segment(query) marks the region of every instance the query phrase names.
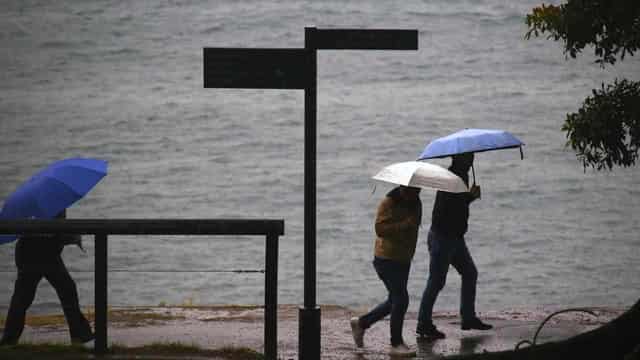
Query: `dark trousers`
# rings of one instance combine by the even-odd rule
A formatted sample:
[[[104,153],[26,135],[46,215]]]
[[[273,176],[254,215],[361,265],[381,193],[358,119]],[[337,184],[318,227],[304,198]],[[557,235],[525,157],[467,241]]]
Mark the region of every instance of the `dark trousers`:
[[[45,263],[27,265],[18,267],[18,273],[5,324],[4,332],[1,343],[8,344],[16,344],[23,332],[27,310],[33,302],[38,284],[44,276],[54,288],[61,302],[64,314],[68,324],[72,341],[85,342],[93,338],[92,329],[80,309],[76,285],[66,268],[60,256],[56,256]]]
[[[439,293],[446,283],[446,278],[450,264],[456,269],[461,276],[462,281],[461,288],[460,314],[463,320],[475,317],[475,307],[476,287],[478,272],[464,240],[464,238],[449,238],[430,229],[428,236],[428,246],[430,255],[429,274],[426,287],[423,293],[418,316],[418,329],[432,323],[432,317],[433,307]]]
[[[390,322],[391,344],[394,346],[403,343],[402,331],[404,319],[409,303],[409,298],[407,290],[407,283],[411,265],[395,261],[376,257],[373,262],[374,267],[379,277],[384,284],[388,292],[388,297],[386,301],[378,305],[368,313],[360,317],[360,324],[364,329],[368,328],[376,322],[391,314]]]

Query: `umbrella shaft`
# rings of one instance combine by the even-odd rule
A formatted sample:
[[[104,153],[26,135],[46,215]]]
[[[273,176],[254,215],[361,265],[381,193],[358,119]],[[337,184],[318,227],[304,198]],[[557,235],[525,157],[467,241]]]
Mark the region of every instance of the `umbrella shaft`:
[[[473,183],[474,185],[476,184],[475,173],[474,166],[473,164],[471,166],[473,179]]]

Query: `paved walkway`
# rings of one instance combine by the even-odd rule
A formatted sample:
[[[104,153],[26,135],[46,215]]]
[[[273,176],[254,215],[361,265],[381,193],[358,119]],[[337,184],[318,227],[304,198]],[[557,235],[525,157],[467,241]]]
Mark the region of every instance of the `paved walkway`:
[[[147,308],[127,308],[135,317],[135,321],[115,320],[110,322],[108,333],[110,343],[131,346],[136,346],[158,342],[178,342],[197,345],[204,348],[247,347],[261,352],[263,345],[263,309],[253,307],[151,307]],[[436,324],[447,335],[446,339],[430,343],[416,342],[413,332],[416,325],[416,314],[409,313],[405,322],[404,340],[411,346],[417,347],[418,353],[417,359],[432,359],[446,355],[513,349],[518,342],[526,339],[531,340],[538,326],[546,316],[557,309],[546,311],[506,311],[480,314],[482,318],[496,327],[491,331],[461,331],[457,315],[442,313],[433,318]],[[366,332],[364,351],[355,351],[348,320],[355,313],[349,309],[333,306],[324,306],[322,310],[322,359],[388,359],[389,320],[381,321]],[[596,327],[618,315],[621,311],[606,309],[595,309],[598,317],[577,313],[559,315],[546,324],[539,336],[538,342],[563,339]],[[278,315],[279,356],[284,359],[297,359],[298,333],[297,305],[280,305]],[[66,325],[27,327],[23,336],[23,341],[36,342],[68,342]]]

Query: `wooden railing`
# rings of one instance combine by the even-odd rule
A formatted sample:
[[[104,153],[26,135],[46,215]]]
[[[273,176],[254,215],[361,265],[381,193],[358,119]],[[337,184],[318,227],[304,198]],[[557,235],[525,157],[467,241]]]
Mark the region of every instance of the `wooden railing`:
[[[0,234],[48,234],[55,233],[95,235],[95,354],[100,355],[105,354],[107,350],[107,286],[108,260],[107,244],[109,235],[266,235],[264,334],[264,351],[266,359],[277,359],[277,309],[278,241],[279,236],[284,235],[284,220],[255,219],[249,220],[229,219],[81,219],[37,220],[24,220],[0,221]]]

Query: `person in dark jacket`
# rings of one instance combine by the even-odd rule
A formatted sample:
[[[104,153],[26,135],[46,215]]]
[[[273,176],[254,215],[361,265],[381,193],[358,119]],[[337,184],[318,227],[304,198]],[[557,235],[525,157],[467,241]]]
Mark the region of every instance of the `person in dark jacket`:
[[[373,265],[379,277],[388,291],[387,299],[363,316],[352,318],[350,323],[355,344],[359,349],[365,345],[363,339],[366,329],[390,314],[390,324],[391,346],[389,353],[394,356],[415,356],[416,352],[410,348],[404,343],[402,332],[404,319],[409,303],[407,284],[412,259],[414,255],[422,213],[422,204],[419,197],[420,189],[412,187],[399,186],[390,191],[381,202],[378,207],[375,223],[375,231],[376,235]]]
[[[483,323],[476,315],[475,308],[476,286],[478,272],[465,242],[465,235],[468,229],[469,205],[481,196],[480,187],[474,184],[467,193],[452,193],[441,191],[437,191],[432,216],[432,222],[428,236],[428,247],[430,255],[429,274],[426,287],[423,294],[419,310],[416,332],[417,337],[429,340],[440,339],[446,336],[435,327],[432,321],[433,306],[439,293],[445,284],[449,266],[453,266],[461,276],[462,282],[461,299],[460,304],[461,326],[463,330],[477,329],[484,330],[492,329],[491,325]],[[473,162],[474,156],[472,152],[453,156],[449,170],[459,176],[468,185],[468,172]]]
[[[45,278],[54,288],[60,300],[65,317],[68,324],[72,343],[86,343],[94,339],[94,335],[88,322],[80,310],[76,285],[69,273],[61,256],[63,248],[66,244],[80,244],[80,236],[66,234],[52,235],[45,234],[39,235],[20,236],[16,244],[15,261],[18,270],[11,301],[5,323],[4,333],[0,341],[0,345],[16,345],[24,329],[26,313],[34,299],[37,287],[41,279]],[[55,217],[58,218],[65,218],[66,214],[64,210]]]

